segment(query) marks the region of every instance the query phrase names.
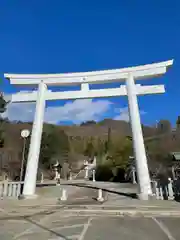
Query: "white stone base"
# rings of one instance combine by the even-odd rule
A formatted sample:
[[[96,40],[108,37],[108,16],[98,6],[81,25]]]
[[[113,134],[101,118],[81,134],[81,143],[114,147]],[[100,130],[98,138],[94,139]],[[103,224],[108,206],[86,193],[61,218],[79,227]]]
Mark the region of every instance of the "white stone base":
[[[38,195],[34,194],[32,195],[21,195],[19,196],[19,200],[24,200],[33,199],[37,199],[38,197]]]
[[[97,201],[102,202],[104,202],[104,198],[102,196],[101,198],[97,198]]]
[[[142,193],[138,193],[140,194],[137,194],[139,200],[148,200],[152,199],[152,195]]]
[[[66,201],[67,199],[67,193],[66,189],[62,189],[62,195],[60,199],[62,201]]]

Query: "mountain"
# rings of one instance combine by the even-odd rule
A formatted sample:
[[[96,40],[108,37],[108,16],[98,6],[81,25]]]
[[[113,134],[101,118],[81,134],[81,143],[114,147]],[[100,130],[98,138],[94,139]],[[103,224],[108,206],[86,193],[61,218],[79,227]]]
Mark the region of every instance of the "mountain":
[[[83,138],[86,137],[97,137],[106,138],[108,133],[108,129],[111,128],[111,134],[114,135],[126,136],[130,136],[132,135],[131,128],[130,124],[128,122],[124,121],[110,119],[106,119],[104,120],[96,123],[94,122],[84,123],[80,125],[64,126],[60,126],[66,133],[69,137],[79,137]],[[143,133],[145,137],[149,137],[154,135],[156,131],[156,129],[152,127],[146,126],[142,126],[143,130]]]
[[[64,130],[70,139],[76,138],[81,139],[94,137],[92,138],[99,138],[106,139],[108,134],[108,130],[110,127],[112,136],[131,136],[132,134],[130,125],[128,122],[116,120],[109,119],[105,119],[105,120],[95,123],[89,122],[79,125],[65,126],[67,125],[56,126],[56,128],[60,130]],[[7,148],[16,149],[20,150],[22,143],[21,132],[23,129],[27,129],[31,131],[32,127],[32,123],[7,123],[4,125],[5,137],[5,147]],[[146,126],[142,126],[144,137],[149,137],[154,136],[156,133],[156,129],[152,127]],[[45,123],[44,125],[44,129],[50,125]]]

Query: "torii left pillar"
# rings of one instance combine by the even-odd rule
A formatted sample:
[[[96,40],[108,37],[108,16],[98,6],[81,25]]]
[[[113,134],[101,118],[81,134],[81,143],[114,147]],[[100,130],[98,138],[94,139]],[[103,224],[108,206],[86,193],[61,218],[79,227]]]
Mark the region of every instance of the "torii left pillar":
[[[36,186],[37,173],[38,167],[40,150],[42,133],[43,128],[43,124],[45,108],[46,103],[45,96],[47,89],[47,85],[42,81],[41,81],[38,88],[36,107],[33,125],[32,129],[32,133],[31,137],[27,164],[25,178],[24,182],[23,195],[24,198],[33,198],[37,196],[35,194]]]

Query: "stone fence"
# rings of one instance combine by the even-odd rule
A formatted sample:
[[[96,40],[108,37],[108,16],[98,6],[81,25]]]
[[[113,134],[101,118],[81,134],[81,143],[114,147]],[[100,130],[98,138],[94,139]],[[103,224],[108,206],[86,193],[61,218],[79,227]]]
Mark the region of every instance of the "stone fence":
[[[153,195],[153,197],[158,200],[175,200],[179,198],[180,200],[180,182],[174,181],[169,178],[168,181],[168,183],[164,184],[163,184],[158,180],[153,180],[152,179],[151,184]],[[14,182],[5,180],[5,181],[0,182],[0,195],[1,199],[8,198],[17,198],[20,196],[21,190],[23,186],[24,182]],[[93,172],[93,182],[95,182],[95,169]],[[42,185],[44,184],[40,183],[38,184]]]
[[[167,183],[161,183],[160,180],[155,180],[151,181],[151,184],[153,195],[157,200],[173,200],[179,196],[180,196],[180,192],[178,187],[177,186],[176,182],[169,178]]]
[[[6,198],[18,198],[20,195],[21,189],[21,185],[22,187],[23,182],[18,182],[2,181],[4,182],[0,182],[0,195],[1,199]]]

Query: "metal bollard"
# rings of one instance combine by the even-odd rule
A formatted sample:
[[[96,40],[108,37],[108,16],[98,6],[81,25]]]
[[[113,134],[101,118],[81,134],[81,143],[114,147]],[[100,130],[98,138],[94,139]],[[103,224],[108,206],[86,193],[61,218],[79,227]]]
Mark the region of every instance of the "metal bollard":
[[[66,201],[67,199],[67,193],[66,189],[63,188],[62,191],[62,195],[60,199],[62,201]]]
[[[103,202],[104,200],[103,196],[103,192],[102,189],[99,189],[98,192],[98,198],[97,199],[99,202]]]

